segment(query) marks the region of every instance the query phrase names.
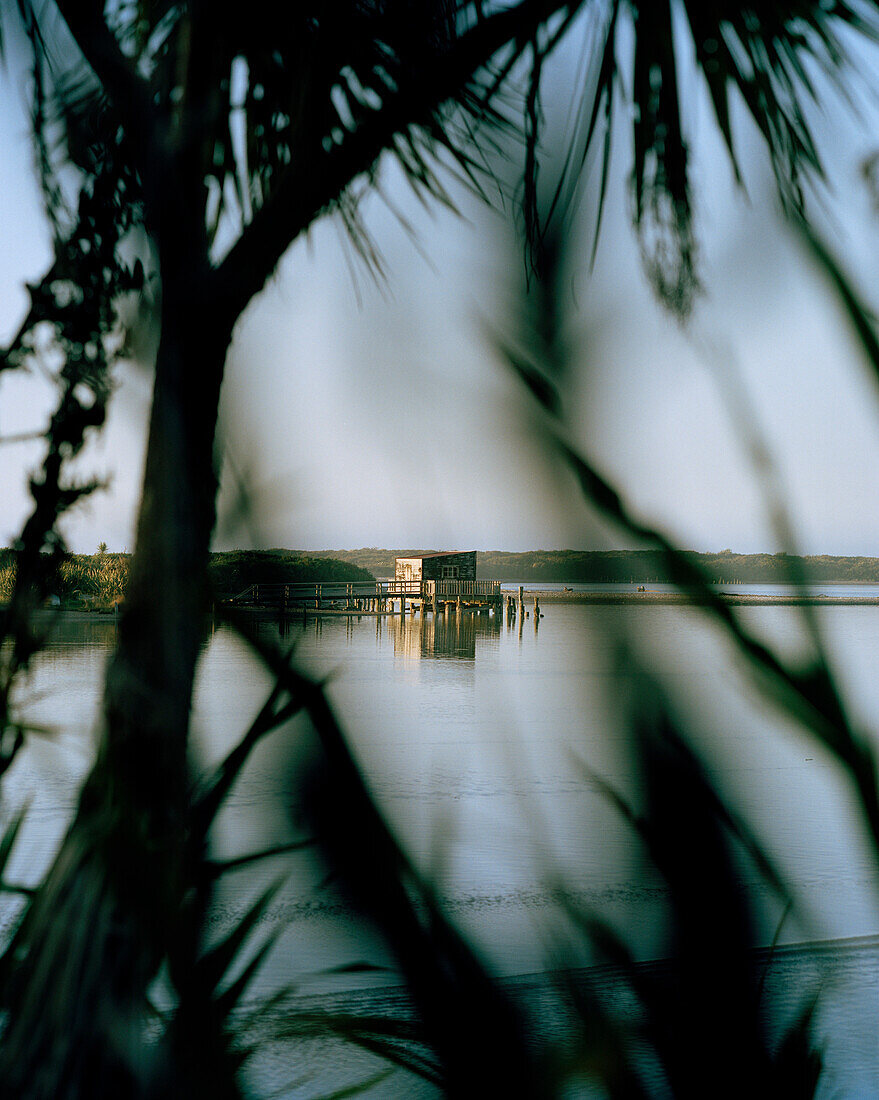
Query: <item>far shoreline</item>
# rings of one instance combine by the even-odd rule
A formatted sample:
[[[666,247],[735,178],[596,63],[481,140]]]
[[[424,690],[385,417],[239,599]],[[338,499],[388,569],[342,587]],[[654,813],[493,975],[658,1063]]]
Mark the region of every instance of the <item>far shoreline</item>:
[[[633,604],[705,606],[717,601],[730,606],[879,606],[879,596],[836,596],[820,594],[807,595],[773,594],[745,594],[722,592],[712,593],[710,598],[699,593],[635,591],[627,592],[585,592],[534,590],[525,589],[524,594],[525,603],[532,603],[536,599],[542,604],[629,605]]]
[[[540,606],[554,605],[607,606],[677,606],[704,607],[719,602],[728,606],[747,607],[788,606],[879,606],[879,596],[833,596],[820,593],[807,595],[775,594],[746,594],[715,592],[709,597],[700,593],[644,591],[615,592],[599,591],[581,592],[523,588],[523,601],[530,611],[536,600]],[[116,611],[104,608],[71,607],[62,605],[58,607],[42,607],[36,613],[42,618],[53,618],[67,621],[118,622],[122,608]],[[298,617],[304,612],[310,617],[325,615],[362,617],[371,613],[360,609],[290,607],[290,617]],[[239,612],[257,613],[272,618],[278,617],[278,613],[265,607],[238,607]],[[518,603],[517,595],[507,591],[503,595]]]

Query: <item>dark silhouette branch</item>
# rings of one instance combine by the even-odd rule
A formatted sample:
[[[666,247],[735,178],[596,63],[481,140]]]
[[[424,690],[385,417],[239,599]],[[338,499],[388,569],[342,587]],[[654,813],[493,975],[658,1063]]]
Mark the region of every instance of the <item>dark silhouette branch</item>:
[[[511,42],[520,53],[540,25],[562,10],[569,17],[580,4],[561,3],[557,0],[528,0],[481,21],[462,35],[448,52],[425,63],[416,82],[402,84],[373,115],[317,160],[293,163],[220,265],[214,278],[215,295],[224,310],[238,316],[271,276],[290,244],[336,201],[347,186],[360,174],[369,171],[397,134],[419,125],[430,126],[432,113],[444,103],[458,97],[476,72]]]
[[[138,73],[133,63],[122,51],[115,37],[105,21],[104,4],[100,2],[81,2],[77,0],[57,0],[57,7],[86,62],[96,76],[108,98],[125,118],[126,130],[131,142],[131,149],[143,159],[160,155],[161,150],[152,142],[156,121],[156,106],[151,103],[148,84]]]

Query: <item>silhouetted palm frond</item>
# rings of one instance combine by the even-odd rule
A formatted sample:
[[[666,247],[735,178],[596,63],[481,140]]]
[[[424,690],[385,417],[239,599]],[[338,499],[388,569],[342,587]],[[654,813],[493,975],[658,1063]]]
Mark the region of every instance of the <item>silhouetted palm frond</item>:
[[[621,97],[630,106],[632,155],[631,185],[633,217],[646,270],[663,303],[686,316],[699,289],[689,143],[684,117],[685,99],[707,91],[717,128],[725,144],[737,181],[745,179],[736,138],[736,115],[752,119],[765,144],[784,209],[803,214],[808,183],[823,179],[823,165],[813,137],[813,117],[831,91],[845,95],[852,72],[847,66],[846,33],[850,30],[875,40],[879,32],[879,10],[873,2],[856,3],[791,0],[739,4],[683,0],[679,3],[638,3],[633,0],[612,0],[607,4],[588,4],[589,18],[594,20],[591,57],[580,75],[582,104],[552,210],[561,199],[568,200],[591,147],[600,140],[603,144],[602,169],[598,192],[598,224],[606,191],[608,157],[615,130],[614,102]]]

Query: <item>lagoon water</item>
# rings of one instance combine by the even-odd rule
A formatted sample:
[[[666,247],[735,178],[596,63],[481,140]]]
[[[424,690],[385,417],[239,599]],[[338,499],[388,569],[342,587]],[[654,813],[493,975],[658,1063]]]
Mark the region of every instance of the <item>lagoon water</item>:
[[[879,584],[866,582],[849,584],[816,584],[807,588],[791,584],[766,582],[758,583],[723,582],[712,585],[716,591],[729,594],[779,596],[808,594],[813,595],[825,595],[839,598],[862,597],[879,598]],[[563,585],[553,582],[533,582],[525,578],[520,581],[504,582],[500,585],[505,592],[515,593],[520,584],[530,591],[544,591],[549,592],[565,590],[574,592],[627,593],[636,591],[640,583],[633,581],[629,583],[573,582],[569,585]],[[680,590],[675,585],[664,583],[650,583],[645,586],[652,593],[676,593]]]
[[[450,916],[468,932],[493,968],[539,1003],[542,973],[559,960],[548,949],[561,925],[550,884],[559,875],[576,898],[612,922],[642,960],[662,957],[664,889],[638,843],[594,780],[600,776],[637,801],[639,784],[625,714],[642,693],[663,690],[733,812],[749,823],[791,890],[797,906],[780,931],[784,947],[772,969],[767,993],[780,1019],[796,1010],[802,996],[823,982],[817,1028],[826,1045],[825,1097],[879,1096],[879,875],[848,784],[828,755],[755,687],[752,676],[729,642],[698,608],[677,606],[595,606],[550,604],[543,619],[511,624],[488,615],[408,617],[328,617],[293,623],[284,634],[306,669],[329,680],[329,694],[374,797],[419,868],[433,877]],[[115,625],[83,616],[62,620],[20,699],[31,722],[42,728],[4,782],[6,812],[28,800],[31,805],[11,876],[34,882],[48,862],[71,814],[79,783],[90,762],[103,666],[114,642]],[[399,981],[387,950],[366,936],[305,853],[228,878],[213,914],[217,930],[230,925],[265,881],[284,871],[288,879],[265,920],[286,929],[261,981],[274,986],[293,981],[305,997],[395,997]],[[215,839],[215,855],[229,857],[295,837],[297,770],[311,734],[301,720],[261,744],[223,813]],[[203,771],[223,756],[256,713],[269,688],[268,678],[236,637],[220,628],[208,638],[199,677],[192,749]],[[879,731],[879,606],[835,606],[812,609],[850,707],[865,731]],[[801,608],[749,606],[740,613],[750,629],[791,659],[808,649]],[[742,884],[760,915],[759,938],[768,945],[775,933],[781,907],[752,868],[742,865]],[[286,1084],[284,1059],[263,1062],[259,1090]],[[390,968],[367,977],[340,976],[337,967],[364,960]],[[593,961],[587,950],[566,954],[565,965],[587,966]],[[855,595],[879,595],[879,586],[852,586]],[[401,1096],[423,1094],[404,1077]],[[286,1094],[313,1095],[314,1081]]]

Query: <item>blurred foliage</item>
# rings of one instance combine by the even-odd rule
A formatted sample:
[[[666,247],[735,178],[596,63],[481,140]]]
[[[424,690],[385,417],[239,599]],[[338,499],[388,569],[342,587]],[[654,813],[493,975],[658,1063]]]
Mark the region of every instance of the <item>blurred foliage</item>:
[[[73,479],[68,466],[105,419],[113,365],[126,348],[125,304],[148,316],[159,301],[162,327],[140,526],[117,651],[109,665],[100,751],[54,865],[24,910],[0,964],[0,1098],[76,1100],[86,1096],[242,1096],[240,1069],[249,1053],[239,1015],[250,982],[275,943],[257,935],[276,888],[268,888],[224,936],[207,935],[217,882],[232,869],[209,858],[211,826],[256,744],[302,713],[314,735],[314,752],[296,780],[304,831],[286,850],[310,846],[335,888],[390,951],[411,996],[413,1020],[296,1013],[283,989],[263,1009],[279,1035],[300,1037],[322,1027],[459,1097],[566,1097],[583,1076],[613,1100],[653,1095],[644,1060],[660,1067],[659,1096],[813,1096],[822,1065],[809,1034],[814,1000],[806,990],[795,1025],[776,1043],[766,1036],[753,945],[753,914],[739,887],[736,855],[742,846],[763,879],[785,903],[784,885],[713,787],[666,704],[646,681],[630,726],[643,777],[643,805],[631,805],[605,783],[603,791],[631,826],[669,892],[668,968],[658,979],[635,965],[627,945],[596,915],[566,906],[572,932],[616,965],[638,1004],[634,1020],[615,1018],[588,985],[561,978],[575,1033],[535,1050],[523,1008],[487,968],[403,850],[375,803],[321,685],[296,670],[290,653],[238,616],[232,622],[273,674],[273,687],[249,729],[207,780],[191,773],[187,750],[190,707],[212,568],[217,588],[237,583],[244,570],[317,569],[292,555],[207,555],[215,514],[215,427],[225,360],[234,324],[292,243],[329,209],[340,215],[364,261],[380,271],[381,258],[359,219],[359,200],[379,180],[379,158],[392,156],[419,197],[450,203],[439,169],[443,162],[481,194],[497,183],[494,168],[518,134],[525,173],[518,194],[531,289],[517,314],[528,337],[497,349],[544,413],[548,432],[591,505],[657,562],[665,579],[698,594],[705,612],[744,655],[759,684],[830,753],[855,793],[874,844],[879,850],[879,805],[873,744],[846,709],[811,611],[802,612],[813,650],[805,664],[785,664],[710,587],[734,556],[697,560],[632,513],[620,491],[564,436],[560,221],[592,150],[603,144],[596,206],[603,208],[616,102],[625,102],[632,148],[631,210],[648,276],[665,306],[685,317],[699,289],[688,142],[681,118],[680,65],[691,56],[738,177],[731,100],[743,107],[765,142],[784,208],[797,216],[822,169],[808,123],[808,103],[843,80],[845,34],[877,34],[877,6],[867,2],[644,5],[630,0],[496,3],[337,0],[292,8],[162,0],[18,5],[33,62],[30,97],[37,163],[55,253],[0,370],[40,369],[59,391],[41,470],[31,480],[33,510],[3,572],[11,590],[0,620],[0,774],[11,765],[27,733],[9,699],[46,637],[32,612],[56,591],[115,600],[126,580],[123,556],[71,559],[57,528],[60,517],[97,484]],[[585,30],[585,60],[563,163],[550,169],[542,150],[541,82],[547,58],[573,29]],[[812,252],[840,296],[873,367],[879,366],[873,323],[814,236]],[[798,583],[813,565],[791,554],[774,563]],[[16,835],[13,825],[0,842],[0,879]],[[380,1074],[344,1088],[340,1096],[386,1083]],[[249,863],[286,854],[277,848],[243,857]]]

